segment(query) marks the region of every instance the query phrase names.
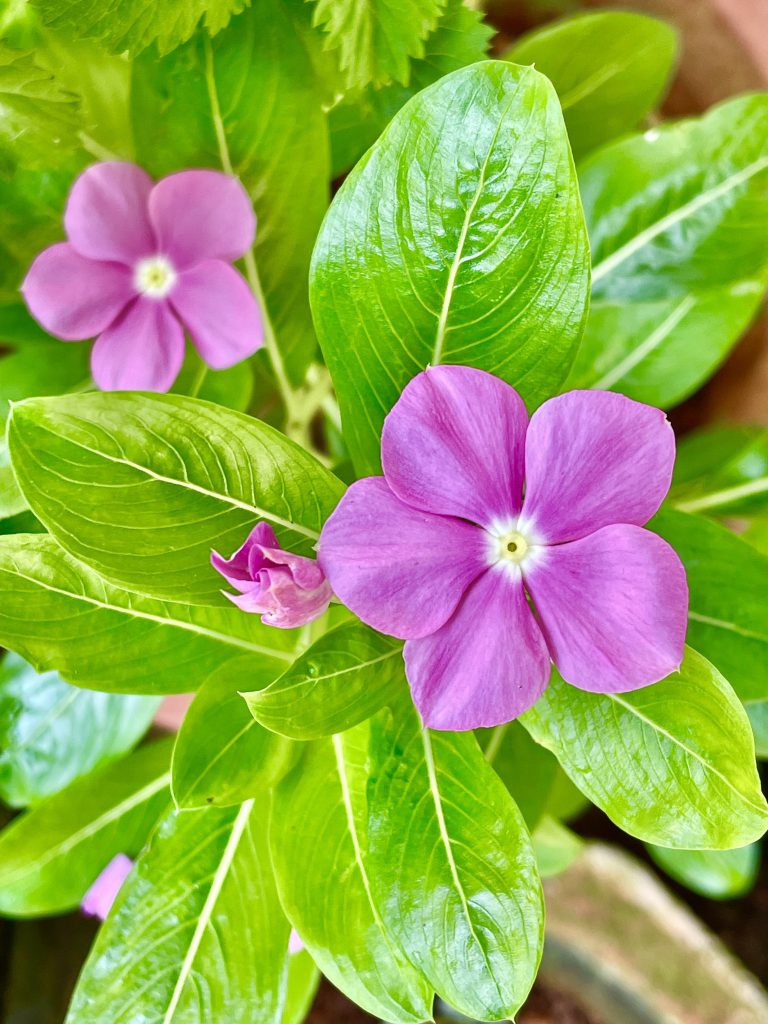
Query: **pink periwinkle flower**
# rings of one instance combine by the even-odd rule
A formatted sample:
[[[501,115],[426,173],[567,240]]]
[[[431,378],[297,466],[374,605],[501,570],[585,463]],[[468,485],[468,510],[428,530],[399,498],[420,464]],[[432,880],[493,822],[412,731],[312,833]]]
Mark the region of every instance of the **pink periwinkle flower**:
[[[440,366],[419,374],[407,386],[385,421],[382,438],[383,475],[354,482],[323,528],[318,558],[338,598],[373,628],[403,639],[406,673],[424,724],[437,729],[465,730],[508,722],[534,704],[548,684],[552,660],[566,681],[589,692],[623,692],[656,682],[680,667],[687,621],[688,592],[684,569],[676,553],[657,535],[641,528],[657,510],[669,487],[675,454],[674,434],[663,412],[611,392],[573,391],[546,401],[529,420],[523,401],[512,387],[486,372],[462,366]]]
[[[289,954],[294,955],[304,950],[305,948],[303,941],[297,931],[292,928],[290,933],[288,947]]]
[[[116,855],[98,876],[85,895],[81,904],[81,910],[87,916],[97,917],[102,920],[106,918],[125,880],[133,867],[132,859],[121,853]]]
[[[104,162],[88,168],[74,183],[63,218],[69,241],[53,245],[37,256],[21,288],[31,313],[49,333],[69,342],[98,336],[90,356],[93,379],[101,390],[137,389],[166,392],[176,380],[184,359],[186,330],[204,362],[213,369],[225,369],[253,354],[263,344],[263,326],[258,303],[243,277],[230,265],[252,247],[256,220],[247,193],[234,177],[208,170],[189,170],[168,176],[155,184],[141,167],[121,162]]]
[[[242,546],[227,560],[214,551],[211,556],[211,564],[240,594],[224,594],[243,611],[261,614],[262,623],[283,628],[291,628],[303,625],[317,618],[326,611],[333,595],[331,588],[316,560],[282,550],[271,525],[261,521],[251,532]]]

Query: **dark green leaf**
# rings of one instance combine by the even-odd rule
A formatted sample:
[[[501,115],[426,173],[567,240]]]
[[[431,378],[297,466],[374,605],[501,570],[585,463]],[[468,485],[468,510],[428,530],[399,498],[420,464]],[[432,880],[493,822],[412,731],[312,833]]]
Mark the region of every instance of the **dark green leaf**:
[[[651,845],[647,847],[651,857],[667,874],[693,891],[711,899],[732,899],[745,894],[755,883],[760,863],[760,844],[751,845],[731,850],[701,851],[674,850]]]
[[[479,731],[478,737],[486,757],[513,797],[524,817],[529,830],[533,831],[547,808],[558,770],[557,761],[548,751],[532,740],[526,730],[518,722],[511,722],[491,729]]]
[[[346,441],[359,472],[378,472],[380,424],[407,381],[429,364],[459,362],[497,373],[518,388],[529,403],[536,404],[557,390],[572,360],[585,316],[588,284],[588,255],[575,177],[559,106],[551,84],[535,71],[489,60],[449,75],[411,99],[344,183],[325,220],[313,257],[311,298],[320,340],[340,401]]]
[[[343,624],[319,639],[267,688],[242,693],[253,716],[262,725],[276,733],[303,741],[342,732],[367,719],[392,699],[396,699],[406,687],[404,673],[401,642],[377,633],[357,621]]]
[[[68,685],[54,671],[39,675],[18,655],[8,653],[0,663],[0,798],[12,807],[26,806],[62,789],[75,779],[128,752],[138,741],[150,725],[159,704],[158,699],[87,691]]]
[[[703,429],[685,437],[679,442],[675,476],[670,497],[674,505],[682,511],[707,513],[713,515],[752,515],[768,509],[768,428],[744,425],[722,425]]]

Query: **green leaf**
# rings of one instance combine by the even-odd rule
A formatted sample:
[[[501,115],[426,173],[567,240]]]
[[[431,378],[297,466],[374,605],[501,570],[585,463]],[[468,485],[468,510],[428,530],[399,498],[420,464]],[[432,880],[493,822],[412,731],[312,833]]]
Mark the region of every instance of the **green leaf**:
[[[314,254],[310,287],[312,306],[320,341],[337,389],[348,447],[359,473],[378,472],[381,423],[407,381],[429,364],[456,362],[481,367],[509,380],[532,405],[551,395],[562,381],[575,352],[585,316],[588,285],[588,255],[575,176],[557,99],[549,82],[535,70],[489,61],[450,74],[411,99],[341,187],[325,220]]]
[[[542,878],[554,877],[564,871],[577,859],[584,847],[584,843],[576,834],[550,815],[545,815],[531,834],[539,872]]]
[[[751,723],[755,740],[756,754],[759,759],[768,760],[768,701],[755,701],[744,704]]]
[[[160,701],[147,697],[128,696],[82,690],[65,683],[55,671],[39,675],[18,655],[9,652],[0,663],[0,798],[12,807],[24,807],[62,789],[77,778],[128,752],[148,729]]]
[[[324,29],[327,37],[326,49],[337,50],[339,63],[349,89],[363,87],[370,83],[382,86],[393,79],[407,85],[410,71],[409,58],[424,56],[424,38],[435,29],[446,0],[316,0],[314,22]]]
[[[266,685],[275,678],[274,662],[269,660],[259,663],[250,658],[231,661],[227,666],[214,672],[204,684],[187,712],[177,737],[172,764],[172,793],[179,808],[193,808],[211,805],[228,806],[239,804],[269,788],[289,770],[296,756],[296,745],[257,724],[245,705],[238,691],[243,685]]]
[[[369,808],[369,845],[372,890],[396,941],[442,997],[471,1019],[504,1020],[514,1017],[533,983],[541,954],[543,934],[543,907],[541,889],[530,838],[518,808],[484,757],[473,735],[423,730],[409,701],[397,708],[397,713],[383,712],[371,721]]]
[[[768,508],[768,428],[744,425],[723,425],[706,428],[684,437],[678,442],[676,469],[670,496],[673,504],[682,511],[704,513],[717,516],[758,514]]]
[[[700,895],[713,899],[732,899],[743,895],[751,889],[756,880],[760,864],[760,845],[756,843],[732,850],[704,851],[675,850],[651,845],[647,847],[652,860],[674,879]]]
[[[67,1024],[90,1024],[97,1020],[120,1024],[155,1021],[167,1024],[210,1024],[228,1021],[279,1024],[286,992],[288,927],[277,898],[264,825],[269,805],[268,796],[235,808],[171,812],[156,830],[149,846],[122,887],[115,906],[100,931],[79,980],[67,1018]]]
[[[60,913],[76,907],[92,883],[114,856],[121,852],[133,857],[139,852],[159,815],[169,801],[171,740],[163,740],[144,747],[124,759],[100,769],[76,781],[17,818],[0,833],[0,913],[11,916],[33,916]]]
[[[369,727],[367,723],[339,736],[311,742],[301,763],[276,787],[271,830],[272,853],[283,908],[321,970],[335,985],[368,1012],[397,1024],[414,1024],[431,1019],[432,991],[389,933],[393,923],[374,901],[368,846],[368,820],[366,789],[369,780],[368,757]]]
[[[290,377],[299,384],[317,346],[311,320],[306,285],[312,248],[329,200],[329,147],[327,127],[311,62],[282,0],[260,0],[212,41],[201,35],[161,61],[150,53],[136,62],[133,84],[133,116],[139,162],[157,177],[190,167],[210,167],[236,174],[252,197],[257,217],[255,260],[276,342]],[[254,268],[245,265],[250,277]]]
[[[302,1024],[306,1019],[315,996],[320,978],[320,974],[312,958],[304,949],[289,956],[286,1001],[280,1024]]]
[[[552,792],[558,767],[556,759],[547,751],[532,740],[524,728],[517,722],[513,721],[488,730],[478,730],[478,737],[487,760],[493,767],[511,794],[524,817],[529,830],[533,831],[547,808]]]
[[[243,10],[249,0],[178,0],[172,4],[156,3],[151,0],[121,0],[107,10],[89,0],[31,0],[45,26],[80,37],[96,39],[107,49],[118,54],[127,50],[135,54],[155,42],[160,53],[165,53],[187,40],[201,22],[211,35],[220,31],[229,21],[231,16]]]
[[[113,692],[158,694],[189,691],[199,687],[215,668],[249,654],[251,664],[267,667],[276,675],[293,658],[289,651],[294,639],[290,633],[261,625],[257,618],[234,608],[197,607],[148,599],[114,587],[63,551],[48,535],[0,536],[0,643],[24,656],[39,671],[55,668],[67,681],[85,687]]]
[[[768,699],[768,559],[720,524],[701,517],[664,509],[648,525],[667,540],[678,553],[685,566],[690,591],[688,640],[691,644],[717,666],[729,681],[743,702]]]
[[[342,732],[369,718],[406,688],[402,655],[402,643],[380,634],[357,621],[343,624],[320,638],[268,687],[242,694],[254,718],[266,728],[284,736],[307,740]]]
[[[9,422],[9,442],[16,476],[32,510],[68,551],[115,584],[156,597],[196,603],[225,603],[220,593],[224,580],[210,565],[211,548],[227,555],[238,548],[258,519],[272,522],[286,547],[309,554],[323,524],[344,491],[340,482],[302,449],[265,423],[214,405],[173,395],[125,393],[102,393],[31,400],[15,406]]]
[[[581,14],[528,33],[503,54],[506,59],[522,65],[533,65],[551,80],[559,95],[574,154],[578,157],[639,125],[642,120],[656,108],[665,93],[677,59],[678,39],[676,31],[664,22],[635,13],[612,11]]]
[[[5,432],[0,435],[0,521],[14,517],[27,510],[28,505],[18,486],[11,464]]]
[[[622,695],[584,692],[565,683],[555,671],[543,697],[520,719],[536,741],[552,751],[576,785],[622,829],[645,841],[676,848],[725,849],[743,845],[762,836],[768,827],[768,812],[755,767],[752,733],[743,708],[723,676],[701,656],[689,648],[680,670],[654,685]]]

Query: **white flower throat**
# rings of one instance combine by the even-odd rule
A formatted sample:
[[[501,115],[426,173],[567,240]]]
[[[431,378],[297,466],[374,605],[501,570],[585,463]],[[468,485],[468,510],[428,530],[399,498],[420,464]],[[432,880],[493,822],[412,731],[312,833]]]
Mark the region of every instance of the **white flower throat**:
[[[488,529],[488,560],[491,565],[507,571],[517,577],[524,568],[528,568],[542,557],[544,549],[538,539],[527,530],[518,528],[518,524],[506,524],[498,526],[493,526]]]
[[[158,255],[143,259],[136,264],[134,275],[134,284],[139,293],[148,297],[158,299],[166,297],[177,281],[177,274],[173,266],[166,257]]]

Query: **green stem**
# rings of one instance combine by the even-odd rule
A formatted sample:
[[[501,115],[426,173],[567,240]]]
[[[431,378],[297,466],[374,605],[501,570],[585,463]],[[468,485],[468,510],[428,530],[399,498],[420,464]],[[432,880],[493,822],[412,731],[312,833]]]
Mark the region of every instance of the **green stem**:
[[[201,361],[198,366],[193,380],[188,392],[188,397],[197,397],[199,393],[207,375],[208,369],[207,365]]]

